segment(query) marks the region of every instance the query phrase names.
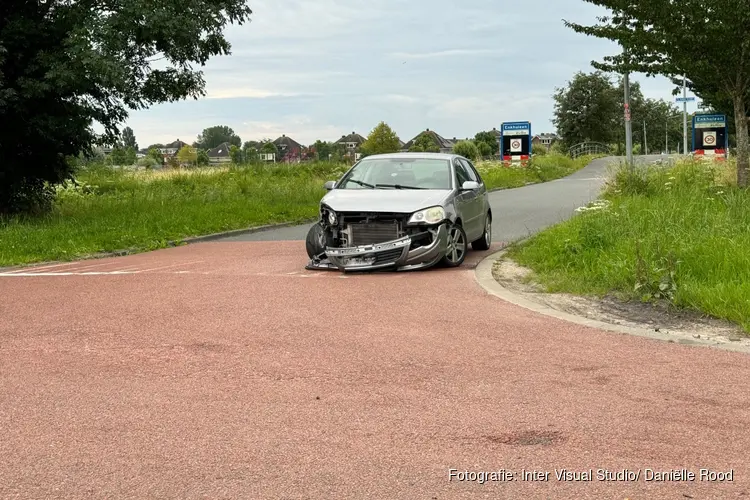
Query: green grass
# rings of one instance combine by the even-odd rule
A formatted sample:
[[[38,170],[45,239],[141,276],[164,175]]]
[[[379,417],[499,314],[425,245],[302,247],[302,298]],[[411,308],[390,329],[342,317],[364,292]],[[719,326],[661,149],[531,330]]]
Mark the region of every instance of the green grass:
[[[341,177],[348,165],[321,162],[298,165],[267,165],[240,167],[205,168],[190,170],[124,171],[101,167],[90,168],[77,176],[78,188],[68,186],[58,191],[54,211],[45,217],[0,219],[0,266],[5,266],[57,260],[69,260],[103,252],[126,249],[133,251],[151,250],[168,246],[169,242],[192,236],[282,222],[300,222],[316,217],[320,199],[325,193],[323,182]],[[497,162],[480,162],[478,166],[490,189],[514,187],[564,176],[584,166],[590,159],[575,160],[551,155],[538,158],[528,167],[506,167]]]
[[[750,191],[737,188],[734,179],[736,166],[733,161],[711,164],[690,160],[682,160],[674,165],[644,169],[632,176],[624,168],[617,169],[601,200],[573,218],[512,247],[508,255],[518,263],[531,269],[535,278],[550,291],[596,296],[612,294],[626,300],[665,301],[679,308],[690,309],[737,323],[750,333]]]
[[[567,156],[557,154],[535,155],[528,166],[504,166],[497,162],[478,162],[476,166],[489,189],[508,188],[520,187],[529,184],[549,181],[567,176],[584,167],[597,156],[587,156],[574,159]]]

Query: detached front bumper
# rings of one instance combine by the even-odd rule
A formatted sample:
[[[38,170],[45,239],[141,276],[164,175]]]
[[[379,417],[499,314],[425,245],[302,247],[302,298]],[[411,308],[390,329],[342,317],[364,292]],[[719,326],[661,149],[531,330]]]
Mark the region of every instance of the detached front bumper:
[[[377,244],[343,248],[326,247],[325,258],[319,261],[313,260],[305,267],[308,269],[329,269],[344,271],[365,271],[392,268],[400,270],[414,269],[431,266],[435,263],[445,254],[448,236],[446,224],[441,224],[435,228],[427,229],[425,233],[407,236],[394,240]],[[411,248],[414,241],[425,236],[432,236],[432,241],[425,245]]]

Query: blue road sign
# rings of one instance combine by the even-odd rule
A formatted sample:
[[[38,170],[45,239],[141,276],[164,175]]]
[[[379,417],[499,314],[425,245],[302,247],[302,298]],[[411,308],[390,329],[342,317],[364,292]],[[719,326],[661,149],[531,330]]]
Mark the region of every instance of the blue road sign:
[[[695,101],[695,97],[680,97],[676,99],[676,102],[688,102]]]

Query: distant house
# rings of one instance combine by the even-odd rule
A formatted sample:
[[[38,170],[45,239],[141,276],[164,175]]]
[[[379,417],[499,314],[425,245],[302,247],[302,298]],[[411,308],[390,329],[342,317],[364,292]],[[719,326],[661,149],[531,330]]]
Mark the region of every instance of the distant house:
[[[304,147],[299,143],[289,137],[283,135],[272,142],[276,145],[276,147],[279,152],[277,160],[283,162],[297,162],[301,161]]]
[[[556,134],[552,133],[541,133],[543,134],[535,135],[532,139],[532,145],[538,145],[545,146],[548,150],[557,140],[558,142],[559,138]]]
[[[455,145],[455,142],[445,138],[430,129],[427,129],[416,136],[402,147],[402,151],[408,151],[419,138],[427,134],[438,147],[440,153],[448,153],[452,152]]]
[[[184,146],[188,145],[188,144],[178,139],[172,143],[168,144],[161,148],[158,148],[161,154],[166,157],[173,156]]]
[[[356,132],[352,132],[352,133],[348,135],[344,135],[338,140],[334,142],[334,146],[343,145],[346,151],[345,156],[348,157],[354,155],[355,159],[358,159],[360,151],[361,146],[366,140],[366,138]]]
[[[138,158],[142,158],[148,155],[148,148],[144,148],[137,151],[136,156]]]
[[[231,162],[231,158],[230,149],[231,145],[227,142],[225,142],[207,152],[210,164],[216,164],[227,163]]]

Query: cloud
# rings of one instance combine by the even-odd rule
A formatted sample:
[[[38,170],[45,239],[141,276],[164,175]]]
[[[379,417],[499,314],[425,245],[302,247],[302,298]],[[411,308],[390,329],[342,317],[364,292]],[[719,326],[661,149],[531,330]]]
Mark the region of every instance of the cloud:
[[[461,56],[473,56],[493,54],[496,55],[506,53],[507,51],[496,49],[448,49],[439,51],[416,53],[398,52],[391,54],[391,57],[402,59],[427,59],[448,57]]]
[[[288,93],[259,89],[255,89],[247,87],[241,87],[239,88],[220,88],[212,91],[208,91],[205,98],[210,99],[226,99],[249,98],[253,98],[260,99],[272,97],[300,97],[304,95],[310,96],[315,94]]]
[[[617,52],[617,45],[578,34],[563,25],[562,18],[584,23],[594,23],[603,10],[575,0],[527,0],[518,4],[505,0],[474,0],[457,4],[451,0],[433,0],[429,6],[409,0],[248,0],[253,12],[251,23],[226,29],[232,55],[213,58],[203,67],[207,98],[162,104],[132,114],[127,124],[133,128],[140,145],[180,139],[190,142],[206,127],[223,124],[232,127],[245,141],[286,134],[307,145],[318,139],[334,140],[353,131],[366,135],[381,120],[389,124],[404,141],[428,127],[448,137],[473,136],[477,131],[499,126],[503,121],[530,120],[535,131],[551,131],[554,87],[565,86],[577,71],[593,71],[589,62]],[[638,78],[647,97],[670,99],[671,84],[664,79]]]

